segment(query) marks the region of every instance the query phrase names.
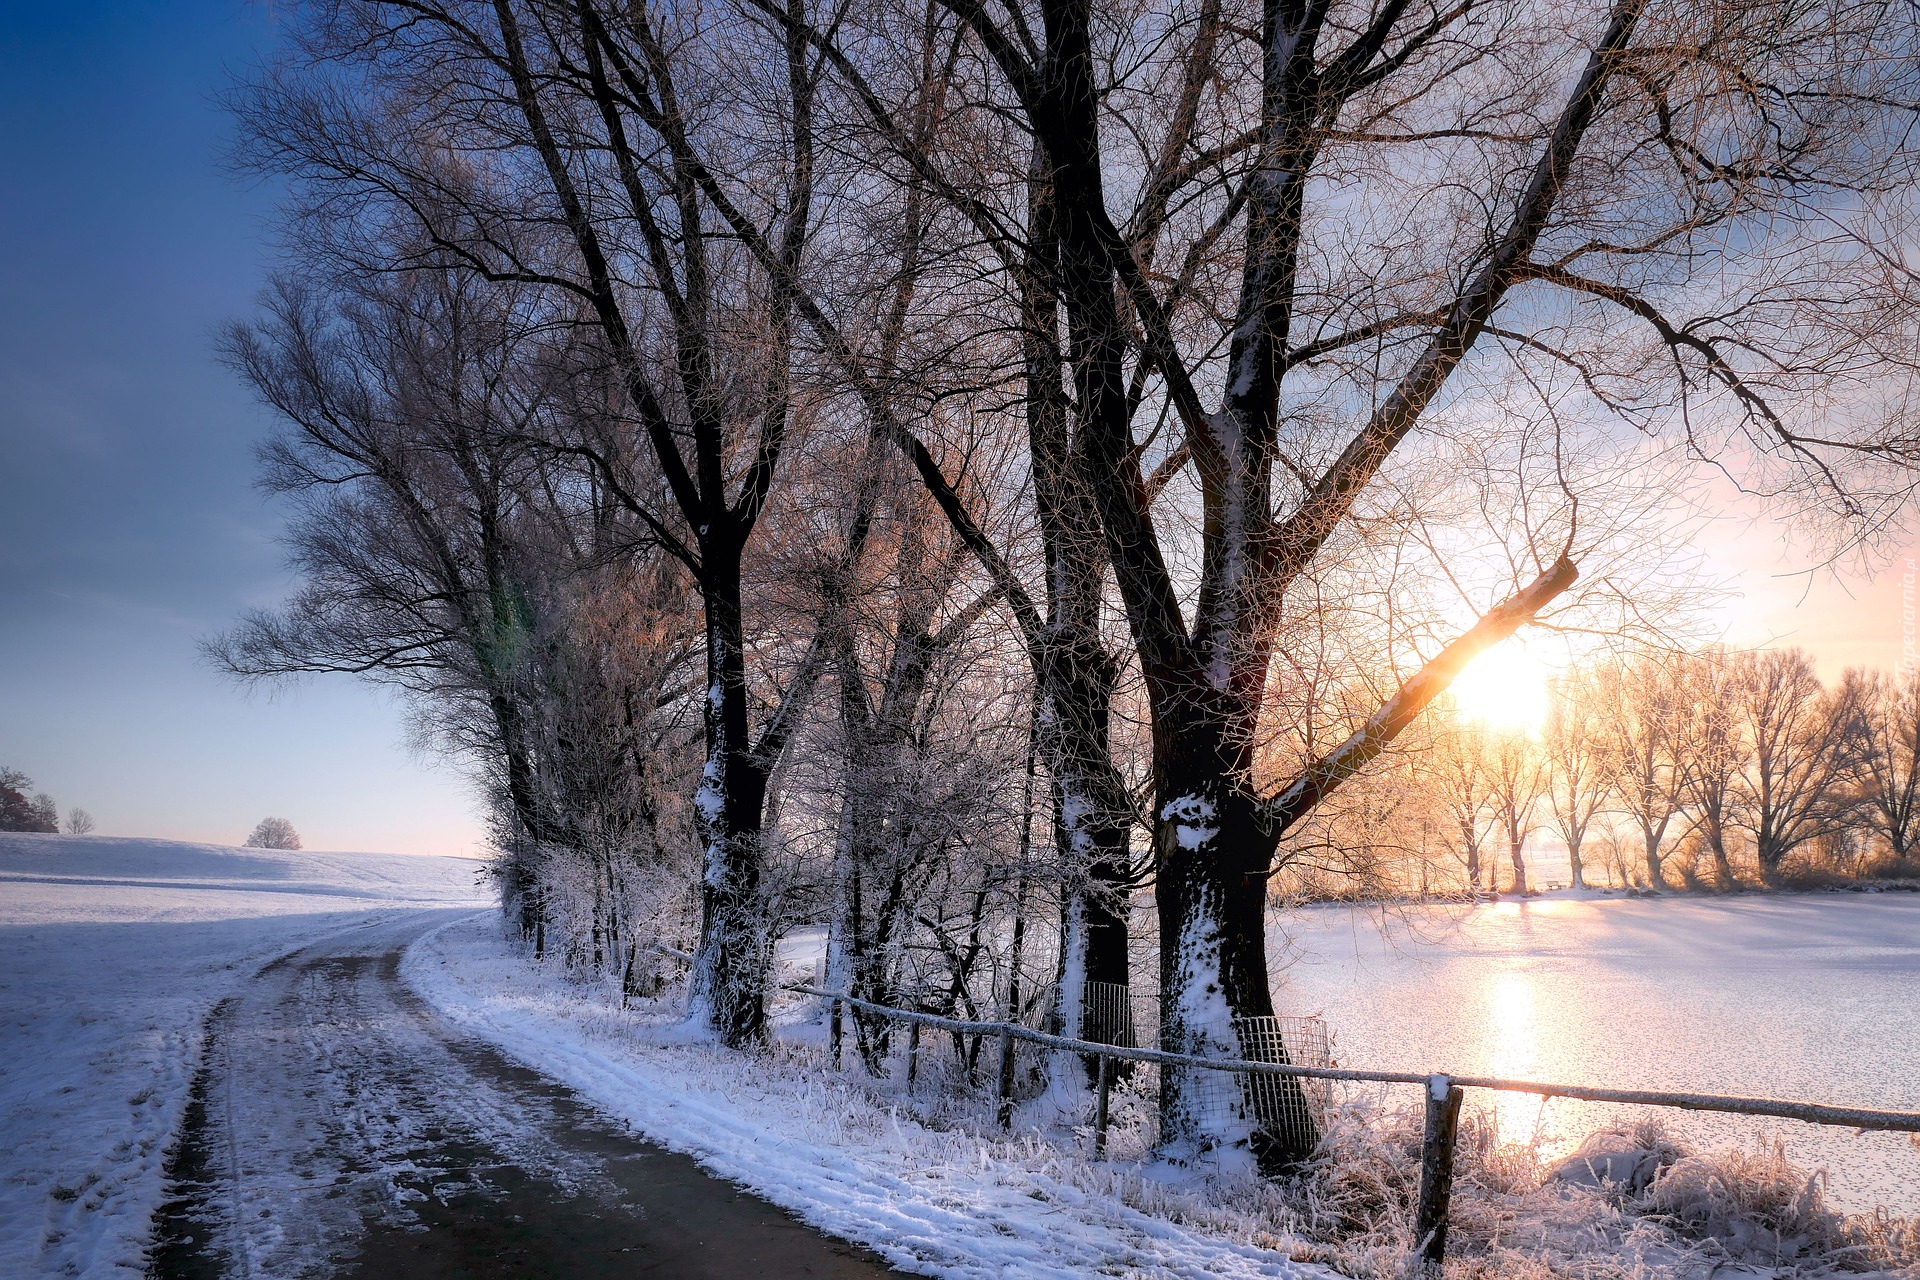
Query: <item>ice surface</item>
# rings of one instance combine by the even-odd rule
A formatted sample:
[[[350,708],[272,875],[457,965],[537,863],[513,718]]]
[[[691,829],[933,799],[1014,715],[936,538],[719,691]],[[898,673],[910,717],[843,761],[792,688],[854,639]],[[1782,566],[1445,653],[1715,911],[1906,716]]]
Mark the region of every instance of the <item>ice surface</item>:
[[[1593,893],[1469,907],[1369,909],[1317,906],[1278,918],[1272,943],[1286,1007],[1324,1016],[1337,1035],[1335,1054],[1344,1065],[1429,1072],[1434,1070],[1605,1086],[1769,1096],[1920,1112],[1920,894],[1763,894],[1615,899]],[[1920,1211],[1920,1153],[1903,1137],[1748,1118],[1663,1111],[1674,1132],[1699,1146],[1743,1147],[1762,1134],[1778,1134],[1802,1163],[1827,1169],[1834,1203],[1857,1211],[1880,1204],[1905,1213]],[[1586,1132],[1645,1112],[1512,1094],[1496,1096],[1501,1133],[1522,1139],[1540,1128],[1550,1152],[1571,1150]],[[1495,1096],[1469,1090],[1469,1107]]]
[[[141,1275],[168,1147],[179,1129],[200,1048],[200,1029],[211,1006],[266,961],[320,935],[401,909],[482,903],[477,862],[461,859],[241,849],[155,840],[0,833],[0,1117],[4,1117],[5,1151],[0,1156],[0,1275]]]

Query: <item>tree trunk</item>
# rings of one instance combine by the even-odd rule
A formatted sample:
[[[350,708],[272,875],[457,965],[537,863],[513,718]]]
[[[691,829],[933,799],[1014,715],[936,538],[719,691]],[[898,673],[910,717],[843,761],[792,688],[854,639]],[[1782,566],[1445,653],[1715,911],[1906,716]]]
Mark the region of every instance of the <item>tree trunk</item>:
[[[1191,723],[1156,746],[1154,837],[1157,903],[1161,933],[1161,1048],[1198,1056],[1232,1058],[1247,1056],[1237,1019],[1273,1016],[1265,947],[1266,879],[1277,840],[1261,819],[1258,799],[1247,787],[1228,785],[1222,780],[1247,777],[1243,749],[1231,744],[1247,739],[1216,723]],[[1310,1156],[1320,1137],[1307,1115],[1296,1079],[1282,1083],[1283,1112],[1293,1123],[1265,1123],[1250,1111],[1239,1077],[1213,1072],[1162,1068],[1162,1145],[1173,1159],[1192,1159],[1211,1152],[1223,1164],[1271,1175],[1296,1166]]]
[[[1127,920],[1132,814],[1127,787],[1111,756],[1109,717],[1120,665],[1102,643],[1099,626],[1107,563],[1103,532],[1081,468],[1062,384],[1065,365],[1060,347],[1060,225],[1045,149],[1036,142],[1029,173],[1029,245],[1021,280],[1029,447],[1047,574],[1047,626],[1029,639],[1038,694],[1035,746],[1054,781],[1056,847],[1068,858],[1068,896],[1057,1012],[1064,1035],[1080,1034],[1086,982],[1129,984]]]
[[[748,734],[744,650],[737,553],[731,559],[732,574],[726,574],[711,550],[706,561],[710,579],[704,592],[707,620],[707,697],[704,711],[707,751],[702,780],[695,796],[695,816],[703,846],[702,927],[690,995],[690,1012],[733,1048],[756,1043],[765,1036],[764,998],[767,958],[760,899],[762,821],[768,770],[753,754]]]
[[[1129,984],[1130,974],[1127,919],[1131,809],[1122,777],[1111,759],[1109,728],[1112,692],[1118,676],[1117,664],[1092,634],[1068,627],[1049,627],[1039,647],[1040,704],[1037,746],[1054,779],[1056,846],[1067,859],[1069,903],[1063,949],[1058,1011],[1062,1034],[1078,1038],[1086,983]]]
[[[1710,822],[1707,827],[1708,844],[1713,858],[1716,887],[1723,891],[1732,890],[1737,884],[1726,847],[1724,827],[1718,822]]]
[[[537,844],[546,838],[544,819],[539,805],[521,710],[509,693],[496,689],[488,696],[505,767],[509,803],[524,840]],[[507,865],[508,884],[503,898],[515,905],[522,938],[531,938],[544,920],[544,907],[530,849],[510,847]]]

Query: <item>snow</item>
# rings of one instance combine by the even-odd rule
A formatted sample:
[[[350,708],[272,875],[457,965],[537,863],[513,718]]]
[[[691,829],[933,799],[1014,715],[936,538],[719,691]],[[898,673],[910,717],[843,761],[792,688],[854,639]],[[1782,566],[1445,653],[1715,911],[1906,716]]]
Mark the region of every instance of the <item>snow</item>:
[[[1088,939],[1086,920],[1086,899],[1083,892],[1072,895],[1067,904],[1066,936],[1062,948],[1061,974],[1058,980],[1056,1009],[1059,1021],[1059,1034],[1076,1039],[1081,1036],[1084,1001],[1087,983],[1086,966]],[[1017,1011],[1011,1011],[1008,1016],[1017,1016]]]
[[[1070,846],[1077,857],[1084,861],[1090,857],[1093,851],[1092,835],[1089,829],[1095,808],[1075,789],[1062,782],[1060,806],[1061,824],[1069,834]]]
[[[1090,1164],[1040,1142],[922,1126],[886,1102],[885,1088],[822,1070],[817,1051],[788,1042],[759,1057],[676,1039],[667,1016],[625,1012],[606,988],[570,985],[555,965],[534,965],[510,948],[493,917],[475,917],[434,932],[408,951],[402,976],[447,1017],[527,1064],[570,1086],[656,1143],[693,1155],[710,1171],[756,1192],[824,1231],[875,1249],[893,1264],[919,1274],[972,1279],[1120,1274],[1160,1277],[1330,1277],[1321,1267],[1291,1262],[1288,1252],[1204,1232],[1131,1207],[1111,1189],[1123,1174],[1138,1182],[1142,1171]],[[817,1035],[817,1027],[787,1027],[794,1041]]]
[[[702,781],[695,793],[695,806],[709,827],[718,824],[724,811],[719,757],[717,753],[711,753],[703,766]]]
[[[1056,1007],[1059,1034],[1076,1040],[1082,1036],[1086,987],[1086,959],[1088,939],[1086,924],[1086,898],[1083,892],[1071,895],[1067,907],[1067,918],[1060,977],[1056,987]],[[1048,1055],[1048,1098],[1059,1114],[1066,1115],[1078,1109],[1086,1090],[1086,1076],[1079,1055],[1057,1050]]]
[[[1192,851],[1200,849],[1219,834],[1219,828],[1211,823],[1216,813],[1214,805],[1203,797],[1186,795],[1167,802],[1160,811],[1162,820],[1174,823],[1176,839],[1182,849]]]
[[[1221,929],[1212,914],[1210,901],[1197,902],[1179,938],[1175,960],[1176,990],[1181,1022],[1190,1038],[1185,1051],[1207,1057],[1233,1058],[1240,1056],[1231,1008],[1225,994],[1221,960]],[[1188,1071],[1181,1076],[1181,1086],[1195,1136],[1213,1145],[1214,1160],[1249,1173],[1254,1168],[1250,1145],[1253,1125],[1239,1104],[1238,1089],[1222,1090],[1214,1074]]]
[[[153,1212],[160,1202],[166,1152],[180,1128],[209,1010],[262,964],[314,938],[404,909],[479,903],[478,863],[462,859],[242,849],[158,840],[0,833],[0,1098],[8,1149],[0,1165],[0,1275],[143,1275]]]

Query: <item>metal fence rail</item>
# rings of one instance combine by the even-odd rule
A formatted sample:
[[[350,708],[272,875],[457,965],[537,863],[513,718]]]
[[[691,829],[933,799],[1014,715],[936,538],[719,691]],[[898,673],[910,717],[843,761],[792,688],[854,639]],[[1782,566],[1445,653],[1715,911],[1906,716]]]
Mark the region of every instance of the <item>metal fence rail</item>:
[[[1074,1053],[1202,1069],[1377,1083],[1423,1085],[1441,1077],[1458,1086],[1582,1100],[1656,1106],[1772,1117],[1847,1128],[1920,1133],[1920,1114],[1751,1097],[1616,1089],[1454,1074],[1377,1071],[1338,1067],[1317,1067],[1242,1059],[1213,1058],[1067,1038],[1006,1022],[960,1020],[882,1005],[804,984],[791,984],[784,989],[856,1007],[884,1017],[966,1035],[1004,1036]]]

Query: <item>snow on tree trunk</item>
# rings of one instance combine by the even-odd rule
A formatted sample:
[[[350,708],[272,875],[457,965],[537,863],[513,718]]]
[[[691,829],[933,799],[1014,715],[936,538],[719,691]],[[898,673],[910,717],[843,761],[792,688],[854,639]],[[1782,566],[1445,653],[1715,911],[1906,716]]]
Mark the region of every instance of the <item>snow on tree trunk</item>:
[[[1073,1039],[1084,1039],[1087,978],[1087,905],[1084,886],[1077,886],[1068,892],[1062,930],[1060,967],[1055,999],[1055,1021],[1058,1034]],[[1063,1116],[1076,1114],[1086,1093],[1086,1073],[1079,1054],[1056,1050],[1048,1056],[1048,1101]]]
[[[1220,726],[1204,722],[1178,737],[1158,763],[1158,803],[1155,813],[1156,894],[1163,948],[1161,959],[1162,1048],[1199,1056],[1238,1059],[1248,1056],[1239,1020],[1273,1017],[1265,944],[1267,883],[1276,837],[1262,825],[1258,798],[1228,781],[1234,774],[1221,763],[1239,739]],[[1239,1074],[1163,1068],[1161,1098],[1162,1143],[1170,1159],[1207,1159],[1228,1168],[1255,1168],[1269,1176],[1295,1166],[1310,1156],[1319,1139],[1315,1126],[1275,1116],[1275,1127],[1248,1112],[1247,1094]],[[1283,1112],[1300,1117],[1308,1114],[1296,1081],[1279,1085]],[[1289,1062],[1284,1047],[1273,1043],[1271,1061]]]
[[[1182,1053],[1227,1059],[1240,1057],[1222,955],[1224,932],[1210,888],[1202,886],[1190,902],[1170,955],[1171,981],[1163,998],[1173,1016],[1162,1021],[1172,1026],[1174,1040],[1163,1033],[1163,1046]],[[1258,1166],[1252,1148],[1253,1129],[1235,1076],[1198,1070],[1163,1068],[1162,1146],[1169,1157],[1189,1164],[1206,1155],[1224,1172],[1254,1172]],[[1185,797],[1169,807],[1176,822],[1176,838],[1197,849],[1219,833],[1216,827],[1201,825],[1212,817],[1212,807],[1198,797]]]
[[[708,693],[704,707],[708,754],[694,799],[695,818],[703,848],[702,928],[689,991],[689,1019],[708,1028],[725,1043],[736,1048],[760,1041],[765,1031],[764,1002],[768,950],[760,902],[760,841],[767,771],[748,749],[744,659],[737,597],[715,592],[708,602]]]

